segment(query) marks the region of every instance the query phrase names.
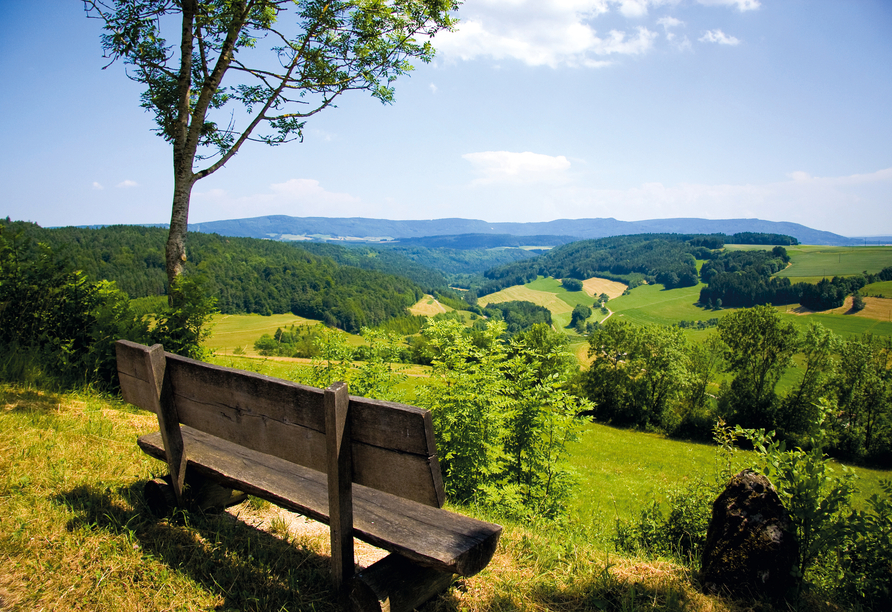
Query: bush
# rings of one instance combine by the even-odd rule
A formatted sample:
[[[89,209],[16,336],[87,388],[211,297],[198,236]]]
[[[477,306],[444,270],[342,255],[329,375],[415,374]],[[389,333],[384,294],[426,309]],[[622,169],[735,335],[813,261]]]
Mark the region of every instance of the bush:
[[[565,278],[561,280],[562,287],[568,291],[581,291],[583,288],[583,283],[579,280],[571,278]]]
[[[849,539],[841,554],[842,580],[841,589],[846,597],[853,603],[864,606],[872,610],[892,610],[892,480],[881,480],[880,485],[883,492],[882,497],[875,494],[868,500],[869,511],[854,513],[849,522],[850,530]]]

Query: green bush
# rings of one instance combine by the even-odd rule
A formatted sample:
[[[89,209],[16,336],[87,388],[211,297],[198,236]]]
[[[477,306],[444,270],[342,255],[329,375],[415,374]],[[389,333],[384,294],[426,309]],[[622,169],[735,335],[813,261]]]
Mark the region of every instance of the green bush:
[[[865,512],[855,512],[849,520],[849,539],[840,556],[842,572],[841,591],[852,603],[860,605],[872,610],[892,610],[892,480],[882,480],[880,484],[883,493],[882,496],[874,494],[868,501],[869,509]]]

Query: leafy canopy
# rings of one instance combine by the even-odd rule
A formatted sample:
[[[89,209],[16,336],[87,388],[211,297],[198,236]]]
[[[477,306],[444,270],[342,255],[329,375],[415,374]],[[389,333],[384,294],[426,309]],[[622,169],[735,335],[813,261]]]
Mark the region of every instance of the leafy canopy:
[[[209,174],[217,169],[249,139],[275,146],[301,137],[305,119],[330,106],[338,95],[353,90],[364,90],[385,103],[393,102],[395,79],[412,70],[410,58],[429,62],[435,53],[429,39],[440,30],[451,28],[455,20],[447,13],[459,7],[455,0],[190,0],[84,0],[87,15],[105,22],[102,47],[111,62],[121,60],[128,68],[128,77],[144,85],[140,106],[153,113],[159,135],[174,145],[196,153],[195,161],[217,156],[221,159],[199,173]],[[236,128],[237,106],[245,109],[244,126]],[[171,44],[166,33],[168,28],[179,37],[179,45]],[[179,28],[171,16],[183,18]]]

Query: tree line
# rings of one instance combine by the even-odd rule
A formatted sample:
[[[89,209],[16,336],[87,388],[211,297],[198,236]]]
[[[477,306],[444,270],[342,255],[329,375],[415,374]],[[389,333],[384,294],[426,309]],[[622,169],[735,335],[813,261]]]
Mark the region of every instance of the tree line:
[[[215,299],[219,310],[228,314],[245,313],[274,314],[291,312],[299,316],[322,320],[329,324],[355,333],[365,326],[374,326],[401,315],[424,294],[424,289],[407,278],[336,263],[332,258],[312,254],[292,244],[247,238],[228,238],[213,234],[196,233],[190,237],[191,257],[185,269],[188,275],[202,277],[204,290]],[[90,279],[111,281],[131,298],[168,295],[163,251],[166,232],[162,227],[112,226],[97,229],[73,228],[44,229],[33,223],[0,221],[7,233],[20,233],[23,240],[47,245],[70,269],[80,270]]]
[[[678,326],[639,326],[613,317],[595,330],[589,339],[589,354],[595,360],[580,376],[579,393],[593,402],[592,417],[614,424],[663,431],[674,436],[707,439],[718,417],[731,425],[772,430],[793,445],[807,447],[815,425],[822,419],[818,412],[821,401],[830,401],[834,407],[826,419],[828,451],[839,458],[868,461],[886,466],[892,465],[892,340],[869,335],[841,338],[815,322],[802,333],[793,323],[785,322],[775,309],[768,305],[738,310],[718,320],[717,331],[703,343],[690,342]],[[787,392],[778,392],[778,384],[793,365],[795,355],[801,374]]]
[[[712,260],[726,242],[749,244],[798,244],[795,238],[774,234],[742,233],[729,236],[722,234],[699,235],[679,234],[641,234],[577,241],[555,248],[534,259],[517,262],[486,271],[484,275],[487,280],[476,292],[480,296],[490,294],[510,286],[531,282],[540,275],[583,280],[595,276],[624,282],[633,287],[643,282],[663,284],[667,289],[694,286],[699,282],[696,260]]]
[[[846,297],[853,294],[866,285],[874,282],[892,280],[892,265],[875,274],[866,273],[848,277],[825,278],[817,283],[791,283],[790,278],[772,276],[789,264],[789,257],[782,246],[777,246],[771,251],[736,251],[724,252],[704,263],[700,271],[701,279],[709,285],[700,291],[700,304],[711,306],[718,303],[726,307],[749,307],[769,303],[777,305],[798,304],[813,310],[825,310],[842,306]]]

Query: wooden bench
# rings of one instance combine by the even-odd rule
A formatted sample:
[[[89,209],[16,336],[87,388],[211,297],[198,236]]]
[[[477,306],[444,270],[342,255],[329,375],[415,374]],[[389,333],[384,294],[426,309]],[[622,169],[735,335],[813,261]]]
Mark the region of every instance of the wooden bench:
[[[447,587],[455,574],[470,576],[484,568],[493,557],[502,527],[441,509],[445,498],[429,411],[395,403],[348,396],[346,383],[335,383],[325,391],[253,373],[211,365],[164,352],[162,345],[150,347],[122,340],[116,344],[118,370],[124,401],[157,413],[160,431],[137,439],[142,451],[167,463],[173,501],[181,507],[187,502],[208,506],[188,484],[193,478],[227,488],[225,495],[215,497],[220,506],[231,502],[230,489],[250,494],[329,525],[332,548],[332,581],[341,604],[358,609],[410,610]],[[354,576],[353,536],[392,553]]]

